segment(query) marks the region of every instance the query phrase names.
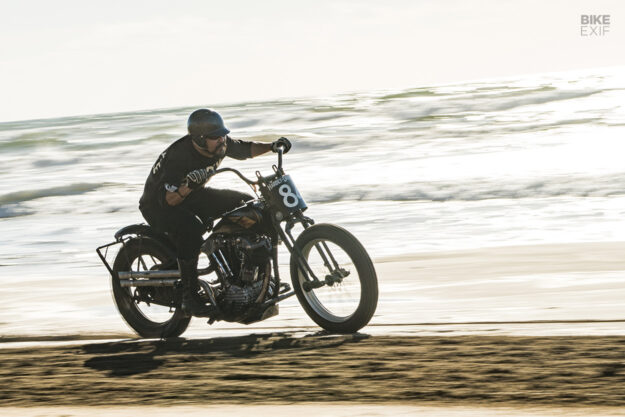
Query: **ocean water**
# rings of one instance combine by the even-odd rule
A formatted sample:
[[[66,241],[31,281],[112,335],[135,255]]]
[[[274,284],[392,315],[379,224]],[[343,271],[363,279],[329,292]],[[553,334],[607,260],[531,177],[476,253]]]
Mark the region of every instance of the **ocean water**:
[[[285,158],[285,167],[309,205],[308,214],[318,222],[334,222],[351,230],[363,243],[374,259],[417,252],[528,244],[625,240],[625,68],[551,74],[410,88],[396,91],[377,91],[213,106],[223,115],[233,137],[266,142],[286,135],[293,143],[293,149]],[[97,246],[112,241],[114,232],[125,225],[143,221],[137,207],[146,175],[161,151],[185,133],[186,119],[194,107],[0,123],[0,275],[2,282],[0,334],[64,332],[124,328],[118,317],[111,328],[108,324],[116,314],[109,293],[108,277],[94,251]],[[268,154],[248,161],[225,160],[222,166],[234,167],[251,177],[256,170],[269,173],[276,155]],[[210,182],[216,187],[250,190],[232,175],[220,175]]]

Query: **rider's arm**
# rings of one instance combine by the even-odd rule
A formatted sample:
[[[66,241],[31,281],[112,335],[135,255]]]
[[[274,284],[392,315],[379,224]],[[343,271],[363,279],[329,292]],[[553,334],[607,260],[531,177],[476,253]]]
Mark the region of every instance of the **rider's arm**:
[[[165,198],[166,201],[169,206],[174,206],[178,205],[183,202],[187,195],[191,193],[192,189],[186,185],[182,185],[175,191],[166,191]]]
[[[268,152],[271,151],[272,143],[252,142],[251,145],[251,156],[252,158]]]
[[[271,143],[256,142],[233,139],[228,136],[227,139],[227,156],[232,158],[241,160],[255,157],[268,152],[271,150]]]

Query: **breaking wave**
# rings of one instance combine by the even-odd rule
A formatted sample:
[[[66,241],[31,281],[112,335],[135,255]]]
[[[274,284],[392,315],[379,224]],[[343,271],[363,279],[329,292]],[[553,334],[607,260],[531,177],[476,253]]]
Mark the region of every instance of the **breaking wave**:
[[[75,183],[70,185],[39,189],[18,191],[2,195],[0,195],[0,205],[11,204],[18,204],[27,201],[48,197],[65,196],[82,194],[93,191],[111,184],[79,183]]]
[[[488,179],[467,181],[460,184],[456,182],[414,182],[391,186],[381,184],[353,187],[337,191],[319,190],[311,190],[307,196],[307,200],[311,202],[324,203],[348,200],[375,201],[433,201],[437,202],[454,201],[475,201],[495,199],[517,199],[563,197],[579,198],[588,197],[605,197],[621,195],[625,195],[625,174],[601,178],[581,177],[553,178],[546,180],[535,179],[524,182],[498,183]]]

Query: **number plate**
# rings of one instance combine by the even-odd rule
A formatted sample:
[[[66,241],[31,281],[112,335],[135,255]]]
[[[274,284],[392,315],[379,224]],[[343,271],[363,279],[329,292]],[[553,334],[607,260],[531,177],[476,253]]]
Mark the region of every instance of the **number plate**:
[[[298,210],[304,211],[307,207],[306,203],[299,193],[289,174],[283,176],[275,179],[268,184],[268,187],[275,202],[281,206],[283,211],[290,214]]]

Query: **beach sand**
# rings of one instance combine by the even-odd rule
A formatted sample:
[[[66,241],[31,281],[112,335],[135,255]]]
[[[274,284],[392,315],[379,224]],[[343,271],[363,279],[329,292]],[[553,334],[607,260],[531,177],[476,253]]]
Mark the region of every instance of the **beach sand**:
[[[158,407],[220,405],[214,411],[233,409],[232,404],[294,404],[320,402],[331,406],[324,415],[339,415],[347,403],[358,410],[369,405],[389,404],[391,408],[370,415],[389,415],[395,406],[434,407],[431,415],[442,415],[458,406],[475,415],[489,415],[479,410],[505,407],[522,415],[532,415],[530,407],[540,407],[551,412],[564,408],[563,414],[582,413],[599,408],[591,414],[618,413],[625,405],[625,336],[594,337],[578,336],[549,337],[493,336],[419,337],[371,336],[360,334],[339,336],[317,335],[294,337],[285,332],[226,338],[162,341],[126,341],[55,347],[4,349],[0,351],[0,407],[18,407],[17,415],[67,415],[72,410],[78,415],[94,414],[91,405],[104,414],[139,406]],[[44,407],[20,412],[21,407]]]
[[[171,340],[120,340],[89,343],[65,340],[63,345],[46,345],[33,339],[5,338],[0,354],[0,415],[122,415],[126,409],[183,411],[190,416],[207,412],[217,414],[254,407],[245,412],[262,415],[282,413],[305,416],[321,409],[321,415],[525,415],[619,415],[625,408],[625,333],[621,271],[625,271],[624,242],[496,248],[428,254],[380,260],[376,264],[381,283],[380,312],[370,326],[353,335],[327,335],[314,329],[286,330],[266,328],[248,328],[245,335],[199,337]],[[477,315],[490,321],[429,323],[426,317],[393,316],[394,291],[413,286],[433,300],[445,293],[447,302],[435,311],[482,311]],[[588,279],[556,285],[523,287],[539,281],[546,274],[562,274],[569,278],[571,273],[610,279]],[[496,301],[501,295],[504,306],[514,299],[523,309],[506,317]],[[525,315],[539,337],[514,328]],[[554,321],[567,330],[561,336],[539,329]],[[467,329],[487,322],[489,330],[479,330],[467,335]],[[551,304],[563,301],[555,309],[542,310],[545,298]],[[446,335],[423,331],[434,326]],[[601,331],[602,322],[612,324],[608,332]],[[21,340],[31,342],[27,345],[15,344]],[[158,408],[167,406],[184,407],[179,409]],[[409,293],[403,303],[415,297]],[[548,310],[553,316],[540,316]]]

